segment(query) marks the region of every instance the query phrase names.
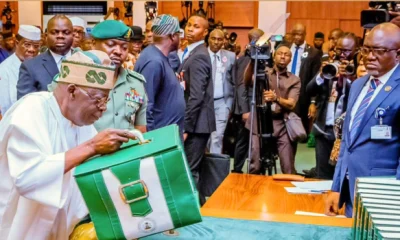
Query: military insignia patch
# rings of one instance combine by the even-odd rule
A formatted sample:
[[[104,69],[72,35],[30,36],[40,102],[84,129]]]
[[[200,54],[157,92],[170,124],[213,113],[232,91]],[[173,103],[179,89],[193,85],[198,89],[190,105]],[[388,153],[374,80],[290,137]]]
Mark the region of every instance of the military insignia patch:
[[[126,39],[130,39],[132,35],[132,31],[130,27],[129,29],[126,33],[124,37]]]
[[[134,102],[142,104],[144,103],[144,100],[142,96],[140,96],[140,95],[135,89],[131,88],[131,91],[125,94],[125,100],[130,102]]]

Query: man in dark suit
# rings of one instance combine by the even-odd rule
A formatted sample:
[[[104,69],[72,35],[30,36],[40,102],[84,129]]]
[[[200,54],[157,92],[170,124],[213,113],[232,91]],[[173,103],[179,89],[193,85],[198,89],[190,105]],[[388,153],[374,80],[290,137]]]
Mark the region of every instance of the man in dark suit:
[[[302,120],[303,125],[308,134],[310,129],[309,124],[309,107],[311,99],[306,93],[306,89],[307,85],[314,77],[319,71],[321,64],[321,53],[316,49],[305,42],[306,31],[306,27],[302,24],[295,24],[292,29],[293,43],[291,47],[292,55],[292,59],[290,63],[286,69],[291,72],[300,78],[301,82],[301,86],[300,95],[296,108],[296,112]]]
[[[71,22],[65,15],[57,15],[49,20],[47,27],[47,43],[49,50],[32,59],[25,61],[21,64],[18,83],[17,84],[17,97],[18,99],[31,92],[44,91],[48,91],[48,86],[52,81],[55,75],[58,74],[61,66],[61,61],[71,55],[71,48],[73,41],[73,27]]]
[[[347,73],[345,69],[349,61],[353,60],[357,49],[357,41],[356,36],[352,33],[346,33],[337,42],[335,58],[340,61],[338,76],[331,77],[323,74],[321,70],[307,86],[307,94],[316,98],[315,104],[317,109],[316,119],[313,128],[312,133],[314,134],[316,142],[316,177],[323,179],[332,179],[334,174],[335,167],[329,164],[330,156],[334,145],[335,139],[333,128],[335,119],[346,111],[347,102],[351,81],[356,78],[355,70],[352,74]],[[328,64],[328,59],[321,64],[324,66]]]
[[[366,37],[360,52],[364,58],[364,64],[369,74],[353,82],[349,97],[349,103],[343,129],[341,146],[332,186],[332,191],[328,197],[325,212],[329,215],[336,215],[340,207],[346,203],[346,216],[351,217],[354,195],[355,182],[358,177],[373,176],[395,176],[400,180],[400,102],[397,98],[400,94],[400,68],[399,64],[400,46],[400,28],[391,23],[384,23],[374,27]]]
[[[188,21],[185,30],[185,35],[189,45],[187,47],[183,56],[184,60],[180,68],[180,75],[185,91],[186,108],[184,126],[185,152],[194,178],[197,184],[199,181],[199,171],[200,167],[207,143],[211,133],[216,130],[216,125],[214,109],[214,96],[212,74],[212,67],[210,57],[207,48],[204,44],[204,39],[208,32],[208,22],[204,17],[197,15],[193,15]]]

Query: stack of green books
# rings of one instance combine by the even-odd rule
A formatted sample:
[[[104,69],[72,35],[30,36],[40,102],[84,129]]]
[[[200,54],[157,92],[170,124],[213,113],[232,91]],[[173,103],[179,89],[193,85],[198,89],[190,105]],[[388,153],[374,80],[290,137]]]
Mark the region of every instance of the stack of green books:
[[[355,200],[353,216],[354,218],[353,229],[352,233],[353,239],[360,240],[385,240],[400,239],[400,180],[396,180],[395,177],[366,177],[357,179],[355,191]]]

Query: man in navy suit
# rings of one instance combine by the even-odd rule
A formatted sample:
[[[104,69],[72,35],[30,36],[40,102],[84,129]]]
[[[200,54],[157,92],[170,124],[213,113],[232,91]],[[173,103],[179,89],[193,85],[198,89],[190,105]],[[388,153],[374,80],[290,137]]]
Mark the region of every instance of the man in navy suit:
[[[17,84],[17,100],[29,93],[48,90],[48,86],[52,81],[55,75],[58,74],[61,66],[61,61],[72,54],[71,48],[73,41],[73,29],[72,22],[65,15],[57,15],[49,20],[47,27],[47,43],[49,50],[29,60],[25,61],[21,64],[18,83]]]
[[[336,166],[331,193],[328,197],[325,211],[327,215],[336,215],[339,208],[346,203],[346,216],[351,218],[354,198],[354,192],[355,182],[358,177],[371,176],[395,176],[400,180],[400,103],[399,99],[400,93],[400,68],[399,64],[400,46],[400,28],[391,23],[384,23],[373,28],[366,38],[363,46],[360,51],[364,59],[364,63],[369,74],[355,81],[352,85],[349,97],[349,104],[343,130],[343,137],[338,162]]]

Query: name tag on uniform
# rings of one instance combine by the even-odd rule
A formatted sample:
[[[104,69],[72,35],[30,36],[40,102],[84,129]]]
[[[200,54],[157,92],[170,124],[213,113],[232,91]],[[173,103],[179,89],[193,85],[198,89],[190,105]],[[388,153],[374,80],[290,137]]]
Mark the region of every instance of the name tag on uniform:
[[[371,139],[383,140],[384,139],[391,139],[392,137],[392,128],[391,126],[381,125],[378,125],[371,127]]]

